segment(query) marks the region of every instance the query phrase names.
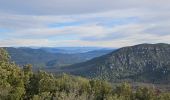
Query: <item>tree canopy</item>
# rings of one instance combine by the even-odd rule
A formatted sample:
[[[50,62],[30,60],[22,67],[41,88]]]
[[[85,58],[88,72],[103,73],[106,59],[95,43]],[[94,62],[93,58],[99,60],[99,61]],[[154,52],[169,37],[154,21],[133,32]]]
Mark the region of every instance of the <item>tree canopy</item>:
[[[38,71],[37,73],[33,73],[32,70],[32,66],[30,65],[26,65],[21,68],[17,65],[16,64],[9,61],[9,57],[7,53],[4,49],[0,49],[0,99],[3,100],[170,100],[170,93],[163,93],[159,92],[159,93],[154,89],[152,89],[144,87],[140,87],[134,91],[130,85],[131,84],[126,83],[122,83],[121,85],[116,86],[116,89],[111,83],[104,81],[98,80],[86,79],[81,77],[64,74],[56,76],[43,71]]]

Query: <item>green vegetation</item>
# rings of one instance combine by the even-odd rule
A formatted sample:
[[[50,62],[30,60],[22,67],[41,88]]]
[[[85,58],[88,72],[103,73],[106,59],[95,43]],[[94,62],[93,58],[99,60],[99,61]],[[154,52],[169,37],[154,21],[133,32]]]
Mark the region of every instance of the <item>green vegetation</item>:
[[[86,61],[95,57],[97,57],[108,53],[112,51],[110,50],[102,50],[94,51],[83,53],[70,54],[58,53],[52,53],[42,49],[38,49],[24,48],[17,48],[7,47],[6,49],[10,55],[12,61],[15,61],[15,63],[20,65],[31,64],[35,67],[33,68],[57,68],[69,65]]]
[[[170,45],[168,44],[142,44],[134,46],[121,48],[109,54],[90,60],[89,61],[77,64],[63,68],[64,71],[68,71],[72,74],[81,76],[89,78],[93,78],[98,79],[107,80],[111,82],[119,82],[123,80],[127,80],[131,82],[140,82],[158,84],[169,84],[170,82]]]
[[[109,83],[105,81],[95,80],[89,80],[81,77],[77,77],[65,74],[58,76],[54,76],[45,72],[41,71],[34,73],[32,71],[32,66],[30,65],[25,65],[21,70],[16,64],[9,62],[9,57],[7,53],[4,49],[0,49],[0,99],[3,100],[170,100],[170,93],[161,93],[161,92],[154,89],[152,89],[144,87],[140,87],[136,89],[136,91],[132,90],[132,88],[129,84],[125,83],[121,85],[117,86],[113,86]]]

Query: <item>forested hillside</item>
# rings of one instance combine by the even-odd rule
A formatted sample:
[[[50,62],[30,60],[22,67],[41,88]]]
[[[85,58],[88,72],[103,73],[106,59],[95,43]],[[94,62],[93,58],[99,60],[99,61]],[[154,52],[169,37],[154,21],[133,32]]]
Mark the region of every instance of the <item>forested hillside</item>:
[[[4,49],[0,48],[0,100],[170,100],[170,94],[168,93],[163,93],[160,91],[156,89],[152,88],[140,87],[135,90],[137,91],[133,91],[130,85],[126,83],[123,84],[118,86],[114,86],[109,83],[104,81],[94,80],[90,80],[79,77],[70,76],[65,74],[59,76],[55,76],[51,74],[49,74],[45,72],[40,71],[36,73],[32,73],[31,65],[26,65],[21,68],[17,65],[16,64],[9,61],[9,57],[7,53]]]
[[[125,47],[112,52],[112,53],[105,55],[101,57],[98,57],[89,61],[77,64],[64,68],[63,69],[64,72],[67,72],[75,75],[79,75],[84,76],[90,78],[95,78],[99,79],[112,81],[112,82],[124,80],[134,81],[152,83],[162,83],[169,84],[170,82],[170,45],[168,44],[142,44],[138,45],[129,47]]]
[[[92,58],[100,56],[111,52],[113,50],[103,50],[91,51],[83,53],[68,54],[66,53],[55,53],[59,51],[57,51],[55,52],[56,49],[53,50],[53,52],[48,52],[49,49],[46,50],[45,48],[36,49],[28,48],[17,48],[7,47],[9,48],[5,48],[9,53],[11,57],[11,60],[15,62],[17,64],[21,65],[28,64],[32,64],[34,68],[58,68],[60,67],[69,65],[86,61],[92,59]]]

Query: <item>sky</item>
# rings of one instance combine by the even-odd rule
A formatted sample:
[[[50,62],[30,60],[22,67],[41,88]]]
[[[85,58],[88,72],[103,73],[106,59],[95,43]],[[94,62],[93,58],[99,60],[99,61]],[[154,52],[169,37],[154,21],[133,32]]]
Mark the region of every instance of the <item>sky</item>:
[[[54,47],[80,47],[84,46],[101,47],[112,47],[116,48],[121,47],[134,45],[144,43],[170,43],[170,5],[170,0],[0,0],[0,47],[19,47],[23,46]]]

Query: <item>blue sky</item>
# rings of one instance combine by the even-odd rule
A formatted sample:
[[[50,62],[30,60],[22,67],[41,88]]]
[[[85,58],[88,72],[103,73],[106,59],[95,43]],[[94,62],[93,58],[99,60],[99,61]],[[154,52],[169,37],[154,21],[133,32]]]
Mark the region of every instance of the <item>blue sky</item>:
[[[26,1],[20,0],[0,0],[0,47],[9,46],[37,46],[50,47],[81,46],[114,47],[120,47],[127,46],[144,43],[170,43],[170,5],[170,0],[106,0],[30,0]]]

